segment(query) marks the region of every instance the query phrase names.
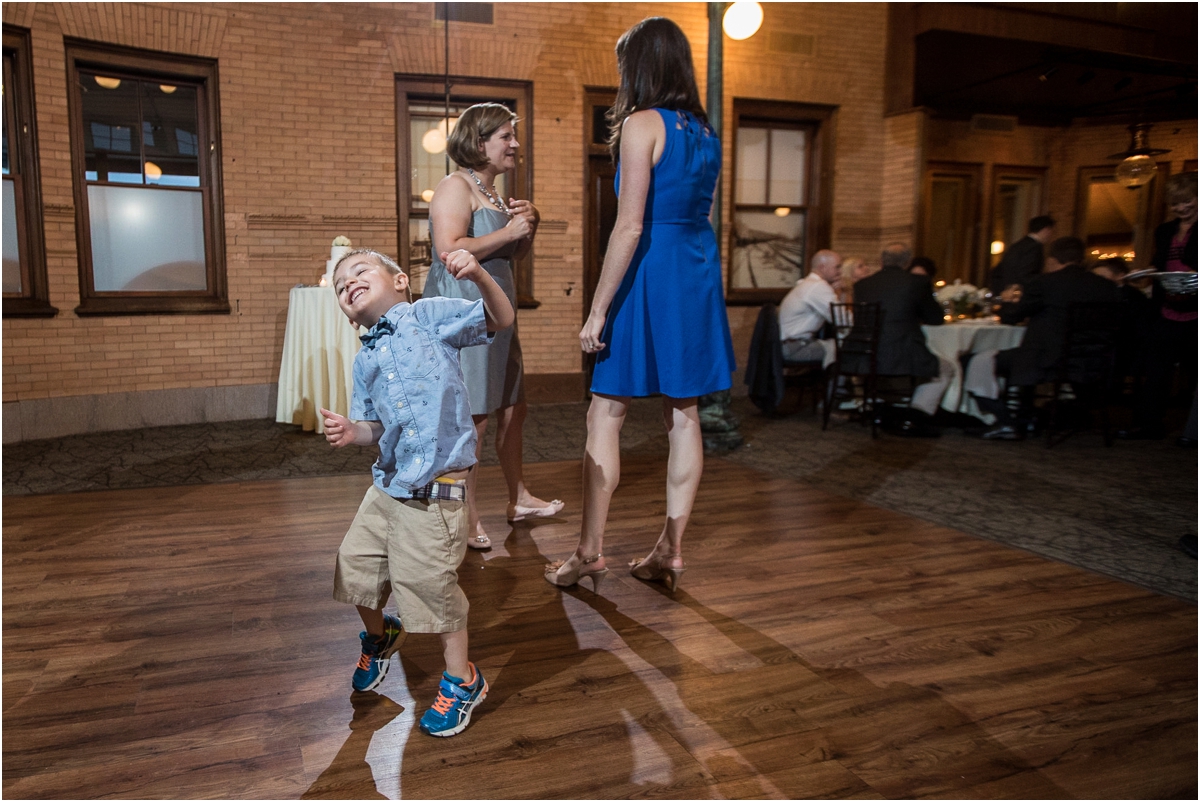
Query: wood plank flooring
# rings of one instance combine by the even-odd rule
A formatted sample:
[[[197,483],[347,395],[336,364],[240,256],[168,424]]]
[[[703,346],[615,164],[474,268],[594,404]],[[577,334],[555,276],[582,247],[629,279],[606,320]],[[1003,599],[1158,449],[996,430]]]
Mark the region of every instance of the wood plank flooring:
[[[410,635],[378,693],[351,695],[348,681],[358,650],[356,614],[330,599],[333,554],[368,482],[367,477],[338,477],[5,499],[3,525],[3,794],[10,798],[444,798],[1197,797],[1197,608],[1105,577],[710,458],[686,545],[689,570],[675,595],[614,570],[598,597],[583,589],[560,591],[542,581],[542,564],[572,549],[580,512],[578,462],[538,464],[525,469],[530,488],[569,504],[561,518],[508,527],[499,469],[485,468],[480,496],[497,548],[467,555],[459,580],[471,601],[471,653],[493,687],[465,734],[445,741],[420,735],[414,723],[433,699],[441,665],[436,637]],[[647,551],[661,523],[665,467],[660,459],[626,462],[605,549],[613,569]]]

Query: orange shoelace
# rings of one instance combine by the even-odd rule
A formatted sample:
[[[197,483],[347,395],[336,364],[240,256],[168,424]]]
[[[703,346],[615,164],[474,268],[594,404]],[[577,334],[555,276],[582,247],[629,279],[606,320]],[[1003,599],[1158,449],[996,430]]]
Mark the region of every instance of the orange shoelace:
[[[439,694],[432,706],[439,714],[444,715],[448,714],[453,705],[454,699],[439,692]]]
[[[360,655],[360,658],[357,665],[358,669],[367,670],[371,668],[372,656],[365,653]]]

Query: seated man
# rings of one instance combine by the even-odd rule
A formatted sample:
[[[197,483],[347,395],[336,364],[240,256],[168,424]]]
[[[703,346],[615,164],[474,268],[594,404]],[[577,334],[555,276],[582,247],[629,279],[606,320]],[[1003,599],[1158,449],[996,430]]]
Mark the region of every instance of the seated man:
[[[780,336],[784,362],[823,361],[824,351],[817,337],[822,327],[827,323],[832,322],[830,305],[837,302],[836,288],[840,280],[839,265],[841,261],[840,256],[832,250],[819,250],[810,261],[810,272],[791,289],[780,304],[779,313]]]
[[[1027,235],[1007,247],[1001,261],[992,271],[989,283],[989,287],[994,296],[998,296],[1004,291],[1015,285],[1023,287],[1041,272],[1044,263],[1043,248],[1052,238],[1056,223],[1050,216],[1042,215],[1031,219]]]
[[[1085,245],[1079,238],[1065,237],[1055,240],[1050,247],[1043,273],[1031,280],[1021,293],[1009,288],[1001,296],[1000,320],[1011,325],[1028,320],[1024,339],[1019,347],[1000,351],[982,351],[972,358],[964,380],[964,389],[977,398],[980,408],[997,416],[998,423],[982,435],[985,439],[1018,440],[1024,438],[1024,428],[1032,414],[1033,391],[1037,384],[1053,380],[1063,353],[1069,306],[1074,303],[1097,302],[1121,302],[1120,293],[1115,284],[1090,272],[1083,267]],[[1022,388],[1020,409],[1015,416],[1000,399],[1001,377],[1010,385]]]
[[[880,271],[861,280],[854,287],[855,302],[878,302],[883,315],[877,362],[878,376],[909,376],[928,379],[913,391],[909,406],[929,417],[935,413],[954,371],[953,365],[938,358],[928,349],[921,325],[942,325],[944,312],[934,296],[929,278],[907,272],[911,257],[910,248],[901,244],[891,244],[882,252]],[[920,421],[920,425],[928,425],[930,421]]]

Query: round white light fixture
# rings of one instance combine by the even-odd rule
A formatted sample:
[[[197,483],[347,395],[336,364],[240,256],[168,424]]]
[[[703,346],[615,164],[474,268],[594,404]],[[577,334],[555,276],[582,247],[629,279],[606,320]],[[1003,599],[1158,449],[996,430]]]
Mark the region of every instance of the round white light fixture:
[[[115,89],[119,87],[121,83],[120,79],[104,76],[94,76],[95,82],[100,86],[107,89]]]
[[[791,212],[790,208],[786,207],[778,207],[774,209],[774,214],[778,217],[784,217],[789,216]]]
[[[1133,155],[1125,159],[1118,164],[1115,173],[1115,178],[1118,184],[1129,189],[1135,189],[1148,183],[1155,176],[1156,168],[1154,160],[1146,155]]]
[[[722,26],[726,35],[733,40],[744,40],[755,34],[762,24],[764,16],[762,5],[757,2],[733,2],[723,16]]]
[[[1003,253],[1005,249],[1005,245],[1003,241],[998,240],[992,242],[990,247],[990,251],[992,255],[997,255]]]
[[[170,94],[174,93],[177,89],[177,87],[173,85],[167,85],[158,85],[161,91],[166,94]]]
[[[156,183],[161,179],[163,172],[161,168],[153,162],[147,161],[145,164],[145,175],[148,183]]]
[[[439,154],[445,151],[446,147],[446,136],[444,132],[437,127],[428,130],[422,137],[422,147],[427,153],[434,154]]]
[[[431,189],[427,189],[422,192],[420,196],[425,203],[431,202],[435,192]]]

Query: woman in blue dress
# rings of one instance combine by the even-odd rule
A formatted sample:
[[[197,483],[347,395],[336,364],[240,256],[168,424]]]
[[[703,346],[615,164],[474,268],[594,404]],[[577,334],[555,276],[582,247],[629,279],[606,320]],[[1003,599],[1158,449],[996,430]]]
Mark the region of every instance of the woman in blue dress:
[[[476,301],[480,293],[473,283],[454,279],[446,270],[440,255],[461,249],[471,252],[504,290],[515,310],[517,301],[512,262],[529,252],[541,216],[530,200],[502,199],[494,184],[498,176],[515,169],[518,144],[514,128],[517,119],[510,109],[498,103],[480,103],[465,109],[448,138],[447,149],[458,168],[440,181],[430,205],[430,231],[433,244],[433,263],[423,289],[423,296],[460,297]],[[460,359],[477,436],[477,459],[491,413],[497,418],[496,450],[508,489],[507,519],[511,522],[556,515],[564,507],[562,500],[545,501],[529,493],[523,481],[523,425],[527,410],[523,381],[523,360],[515,322],[512,327],[496,332],[491,343],[462,349]],[[477,468],[472,468],[468,481],[469,546],[476,549],[491,548],[491,541],[481,524],[475,498]]]
[[[583,474],[584,508],[580,541],[574,554],[547,567],[546,581],[568,587],[589,576],[595,590],[608,571],[603,553],[603,538],[610,501],[620,476],[619,434],[632,396],[661,395],[669,443],[666,522],[649,555],[629,563],[633,577],[662,582],[674,590],[683,571],[682,540],[702,473],[704,455],[696,397],[729,388],[735,365],[722,288],[721,264],[715,236],[708,217],[721,164],[721,147],[699,100],[689,42],[676,24],[665,18],[649,18],[635,25],[618,40],[616,51],[621,83],[610,117],[610,146],[618,161],[618,212],[589,316],[579,335],[582,351],[596,354]]]

